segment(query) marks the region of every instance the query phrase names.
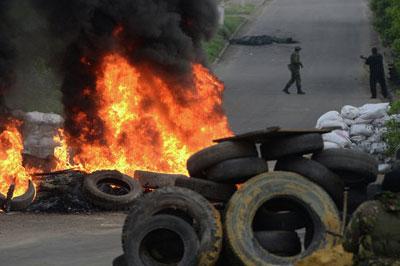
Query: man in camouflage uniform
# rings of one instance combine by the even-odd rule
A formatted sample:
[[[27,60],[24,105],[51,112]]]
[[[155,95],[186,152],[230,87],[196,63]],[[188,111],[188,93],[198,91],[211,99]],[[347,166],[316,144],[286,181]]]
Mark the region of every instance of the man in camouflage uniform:
[[[288,66],[291,73],[291,78],[283,90],[284,93],[290,94],[289,89],[296,81],[297,93],[300,94],[306,94],[302,91],[301,87],[301,83],[300,68],[303,68],[303,65],[300,60],[300,53],[301,47],[297,46],[291,56],[291,61],[289,65]]]
[[[361,266],[400,266],[400,178],[398,170],[386,175],[382,185],[383,192],[377,195],[373,201],[368,201],[362,204],[355,212],[345,232],[343,246],[346,251],[354,253],[354,265]]]

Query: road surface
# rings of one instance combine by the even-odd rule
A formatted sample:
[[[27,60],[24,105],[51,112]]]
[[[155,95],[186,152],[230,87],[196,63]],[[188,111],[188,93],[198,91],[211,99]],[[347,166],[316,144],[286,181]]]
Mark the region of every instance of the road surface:
[[[281,92],[289,76],[287,68],[288,60],[294,45],[275,45],[259,47],[236,46],[229,48],[221,62],[216,66],[215,71],[226,84],[224,105],[232,127],[238,133],[271,125],[279,125],[287,127],[312,127],[320,114],[332,109],[336,109],[345,104],[359,105],[368,101],[369,95],[365,81],[365,70],[358,58],[360,54],[368,54],[373,35],[369,23],[369,13],[365,0],[275,0],[260,11],[260,15],[256,20],[245,27],[243,34],[273,34],[281,36],[291,36],[301,41],[302,50],[302,58],[305,68],[302,72],[306,96],[286,95]],[[42,215],[28,214],[0,215],[0,266],[12,266],[55,266],[59,265],[94,266],[110,266],[113,258],[121,253],[120,236],[124,214],[105,214],[85,215]]]
[[[287,45],[277,44],[257,47],[247,46],[230,46],[220,62],[214,68],[215,72],[226,85],[226,91],[224,97],[224,106],[232,128],[236,132],[241,132],[263,128],[273,125],[298,128],[307,127],[314,127],[318,117],[327,111],[340,109],[343,105],[348,104],[359,106],[369,101],[370,94],[366,80],[367,71],[358,56],[362,54],[367,55],[375,38],[370,25],[370,14],[366,0],[273,0],[267,5],[256,19],[241,31],[239,35],[261,35],[265,34],[283,37],[292,37],[299,41],[302,48],[301,57],[304,67],[302,71],[303,88],[307,94],[303,96],[296,94],[295,86],[291,88],[292,95],[283,94],[282,90],[289,79],[290,74],[287,66],[292,52],[295,45]]]

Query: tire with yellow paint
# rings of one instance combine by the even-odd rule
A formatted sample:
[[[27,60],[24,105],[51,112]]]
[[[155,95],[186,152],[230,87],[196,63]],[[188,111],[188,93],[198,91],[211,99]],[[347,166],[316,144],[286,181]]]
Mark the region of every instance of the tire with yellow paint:
[[[297,174],[289,172],[272,172],[270,173],[264,173],[253,178],[246,182],[233,196],[228,204],[225,216],[225,234],[227,246],[227,251],[233,259],[231,265],[262,266],[290,264],[300,259],[308,256],[317,250],[324,248],[332,247],[340,240],[331,233],[338,234],[340,229],[340,220],[338,211],[335,204],[330,197],[322,188],[303,177]],[[294,204],[298,204],[304,207],[307,213],[311,217],[314,233],[310,245],[301,253],[295,256],[289,257],[281,257],[264,250],[254,237],[252,226],[253,219],[258,209],[265,203],[272,199],[277,199],[292,200]]]

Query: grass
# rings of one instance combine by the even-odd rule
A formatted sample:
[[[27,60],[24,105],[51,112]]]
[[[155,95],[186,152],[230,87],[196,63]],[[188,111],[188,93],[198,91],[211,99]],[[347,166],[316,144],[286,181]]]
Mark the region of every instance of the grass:
[[[214,38],[208,42],[204,44],[204,48],[206,52],[209,62],[214,62],[224,47],[226,43],[241,24],[245,22],[247,18],[245,17],[255,12],[256,6],[251,4],[239,5],[236,4],[227,6],[225,12],[225,19],[224,24],[217,32]]]

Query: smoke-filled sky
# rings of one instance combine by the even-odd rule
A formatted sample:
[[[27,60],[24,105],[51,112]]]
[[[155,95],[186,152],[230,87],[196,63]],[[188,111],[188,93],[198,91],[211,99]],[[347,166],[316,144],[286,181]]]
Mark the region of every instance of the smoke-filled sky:
[[[175,79],[187,79],[186,73],[192,62],[205,62],[200,44],[211,37],[217,26],[216,0],[58,0],[0,0],[0,95],[4,90],[15,91],[10,96],[17,102],[34,95],[38,96],[45,86],[56,96],[62,86],[64,110],[72,109],[70,95],[75,93],[84,85],[93,84],[94,80],[90,73],[93,69],[82,69],[77,65],[82,57],[86,57],[95,68],[101,55],[108,51],[117,51],[136,64],[144,61],[153,63],[158,71],[168,73]],[[116,39],[117,28],[123,28]],[[40,98],[35,100],[40,102]]]

